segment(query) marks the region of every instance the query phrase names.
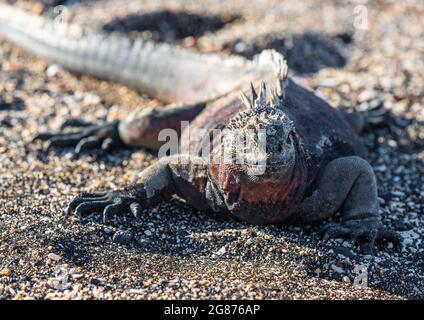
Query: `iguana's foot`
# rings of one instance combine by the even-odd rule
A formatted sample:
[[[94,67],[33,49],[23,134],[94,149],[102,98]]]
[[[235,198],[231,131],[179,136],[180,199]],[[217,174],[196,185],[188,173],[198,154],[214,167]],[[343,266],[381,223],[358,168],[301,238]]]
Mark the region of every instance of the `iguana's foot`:
[[[68,121],[61,127],[71,126],[80,128],[77,131],[68,133],[42,133],[33,139],[36,140],[43,140],[47,141],[47,149],[62,147],[75,147],[75,152],[78,154],[91,149],[100,148],[106,151],[123,146],[125,146],[121,139],[118,132],[118,121],[101,125],[94,125],[78,120],[73,119]]]
[[[135,197],[130,196],[126,191],[114,191],[107,193],[83,193],[80,195],[76,196],[66,209],[65,214],[67,217],[73,213],[81,218],[87,217],[89,215],[96,212],[102,212],[104,222],[107,223],[115,215],[122,213],[131,212],[136,219],[140,218],[142,210],[142,206]]]
[[[381,127],[386,127],[395,132],[395,133],[400,130],[404,130],[409,124],[410,126],[410,121],[400,118],[393,114],[391,110],[386,108],[381,104],[359,113],[364,117],[365,123],[365,130],[370,130]]]
[[[357,219],[343,222],[340,224],[331,223],[325,226],[320,230],[325,242],[330,238],[352,239],[360,245],[361,252],[365,254],[373,254],[373,248],[375,243],[388,242],[392,242],[395,246],[399,248],[401,244],[400,236],[394,231],[389,230],[385,228],[378,222],[374,220],[370,221],[365,221],[362,219]]]
[[[346,118],[354,130],[358,133],[365,131],[369,131],[378,128],[386,127],[392,132],[397,135],[403,130],[411,124],[411,122],[405,119],[402,119],[394,115],[390,109],[387,109],[381,104],[377,105],[364,111],[350,112],[345,113]]]

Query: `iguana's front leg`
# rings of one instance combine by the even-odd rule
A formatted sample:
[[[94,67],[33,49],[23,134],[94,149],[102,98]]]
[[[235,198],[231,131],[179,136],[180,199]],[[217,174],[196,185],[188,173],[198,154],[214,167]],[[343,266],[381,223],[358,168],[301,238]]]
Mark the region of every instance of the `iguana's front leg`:
[[[175,130],[179,135],[181,132],[181,122],[193,120],[203,109],[207,103],[201,102],[203,103],[187,104],[174,104],[168,105],[162,108],[148,108],[138,109],[119,123],[118,129],[119,135],[126,145],[141,147],[145,147],[151,149],[158,149],[163,143],[163,141],[159,141],[158,138],[159,132],[164,129],[170,129]]]
[[[74,147],[77,154],[91,149],[100,148],[107,151],[115,148],[132,146],[145,147],[151,149],[157,149],[163,142],[158,141],[158,134],[163,129],[172,129],[179,133],[181,128],[181,121],[191,121],[204,107],[206,103],[198,103],[194,104],[174,104],[166,106],[162,108],[139,108],[127,116],[124,120],[98,125],[91,125],[79,120],[68,121],[65,125],[69,126],[80,127],[78,131],[67,133],[42,133],[34,139],[48,140],[48,148],[55,147]]]
[[[130,185],[123,190],[106,193],[84,193],[78,196],[71,202],[66,210],[67,215],[74,213],[82,218],[94,212],[102,212],[105,223],[113,216],[119,213],[130,212],[137,218],[140,216],[142,210],[153,206],[161,202],[169,200],[173,195],[177,195],[184,199],[191,205],[199,210],[208,210],[208,205],[205,196],[205,190],[207,182],[207,167],[200,158],[194,158],[187,155],[176,155],[163,158],[140,173],[135,183]]]
[[[352,156],[332,160],[326,167],[321,177],[318,182],[316,189],[311,196],[305,199],[296,210],[297,212],[293,217],[297,222],[308,223],[327,218],[333,215],[337,212],[341,212],[342,221],[341,224],[330,224],[323,228],[325,234],[325,238],[333,237],[352,238],[360,242],[364,251],[371,251],[375,241],[386,240],[398,243],[399,239],[395,232],[390,231],[384,228],[380,221],[376,179],[372,168],[368,162],[361,158],[356,156]]]

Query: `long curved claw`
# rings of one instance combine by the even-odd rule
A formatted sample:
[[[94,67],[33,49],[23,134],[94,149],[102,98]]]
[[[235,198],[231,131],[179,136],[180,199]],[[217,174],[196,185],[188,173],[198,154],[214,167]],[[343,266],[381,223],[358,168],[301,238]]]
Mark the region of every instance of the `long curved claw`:
[[[391,242],[397,249],[401,249],[402,245],[402,240],[399,234],[392,230],[384,229],[386,228],[381,228],[379,231],[378,235],[376,240],[379,242]]]
[[[48,141],[45,150],[49,150],[53,148],[70,147],[75,147],[75,153],[78,155],[86,151],[98,148],[107,151],[125,145],[119,137],[118,128],[118,121],[101,125],[92,125],[81,120],[76,119],[72,119],[65,122],[61,127],[76,126],[80,128],[79,131],[67,133],[42,133],[36,136],[32,141],[39,140]]]
[[[45,148],[47,150],[49,150],[53,148],[65,147],[74,146],[83,138],[81,134],[68,134],[70,135],[62,136],[54,136],[51,138],[49,138],[47,144]]]
[[[40,140],[45,141],[50,139],[53,138],[53,137],[59,135],[57,134],[52,133],[48,132],[44,132],[46,133],[41,133],[35,136],[32,140],[32,142],[34,142],[38,140]]]
[[[101,145],[103,141],[102,138],[100,138],[96,136],[89,136],[78,141],[76,146],[75,149],[76,154],[80,154],[89,150],[95,149],[97,147]]]
[[[330,224],[325,226],[320,230],[320,234],[323,235],[323,240],[326,241],[330,238],[334,238],[351,239],[360,245],[360,251],[365,254],[374,254],[374,247],[375,243],[392,242],[395,246],[400,247],[401,242],[398,234],[394,231],[388,230],[379,225],[374,225],[370,226],[359,223],[356,225]]]
[[[84,192],[79,195],[81,197],[87,198],[91,197],[92,198],[97,198],[104,197],[108,194],[105,192]]]
[[[102,212],[104,224],[105,223],[109,222],[115,215],[126,212],[131,212],[136,217],[140,217],[142,210],[142,205],[133,197],[129,196],[124,192],[118,192],[102,193],[84,193],[74,198],[65,211],[66,217],[73,213],[79,217],[83,218],[95,212]]]
[[[78,206],[75,210],[75,214],[83,219],[86,215],[87,216],[96,211],[103,210],[106,206],[110,205],[111,201],[90,201],[84,202],[78,205]]]
[[[81,204],[86,202],[99,201],[106,200],[107,198],[107,194],[105,193],[82,193],[73,199],[65,210],[65,214],[66,216],[70,216],[73,211]]]
[[[324,226],[320,231],[320,235],[322,236],[324,241],[328,241],[331,238],[341,238],[346,239],[350,238],[349,229],[341,225],[337,224],[331,224]]]
[[[370,228],[372,229],[365,230],[361,229],[357,231],[353,231],[352,235],[351,233],[351,237],[354,241],[354,242],[359,244],[360,246],[360,251],[365,254],[370,254],[371,256],[374,252],[374,245],[376,241],[378,233],[378,229],[376,228]]]
[[[94,126],[93,123],[84,121],[79,119],[74,118],[72,119],[68,119],[63,122],[61,126],[61,129],[64,129],[68,127],[90,127]]]
[[[108,223],[113,217],[114,216],[123,211],[127,211],[127,205],[121,201],[116,201],[115,203],[111,204],[104,208],[103,213],[103,221],[104,223]]]
[[[120,145],[121,144],[114,139],[108,137],[103,141],[101,145],[101,149],[105,151],[109,151],[119,147]]]
[[[130,205],[130,210],[136,220],[139,220],[141,217],[143,208],[142,207],[139,203],[135,202]]]

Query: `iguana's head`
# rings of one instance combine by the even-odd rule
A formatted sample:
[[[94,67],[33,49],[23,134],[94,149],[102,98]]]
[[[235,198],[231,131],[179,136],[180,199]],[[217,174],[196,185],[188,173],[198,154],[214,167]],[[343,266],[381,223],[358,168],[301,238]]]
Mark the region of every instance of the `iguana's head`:
[[[242,206],[246,203],[264,203],[269,204],[284,200],[286,196],[296,188],[292,180],[297,155],[301,146],[299,138],[295,130],[294,123],[284,111],[285,100],[281,88],[271,88],[271,98],[267,100],[266,87],[262,82],[258,95],[252,85],[252,94],[250,99],[242,93],[240,98],[247,108],[236,115],[231,119],[223,132],[224,139],[221,147],[219,163],[214,163],[211,169],[212,176],[218,185],[228,208]],[[246,221],[252,219],[244,217]]]
[[[225,138],[230,137],[223,144],[224,148],[229,148],[227,156],[235,156],[239,163],[252,172],[257,171],[258,175],[279,171],[283,171],[293,163],[295,155],[294,136],[296,134],[293,122],[284,111],[284,101],[274,88],[271,90],[272,94],[271,100],[267,100],[266,89],[265,83],[261,82],[259,94],[258,95],[252,85],[252,94],[250,99],[242,92],[240,97],[247,109],[232,117],[225,129]],[[227,158],[229,164],[233,160],[235,160]]]

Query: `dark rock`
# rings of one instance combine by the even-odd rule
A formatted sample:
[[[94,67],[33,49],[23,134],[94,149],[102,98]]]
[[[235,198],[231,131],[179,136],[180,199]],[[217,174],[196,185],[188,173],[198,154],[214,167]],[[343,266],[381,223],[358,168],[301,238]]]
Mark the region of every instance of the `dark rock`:
[[[351,258],[355,257],[355,253],[353,251],[346,247],[340,246],[334,248],[334,252],[337,254],[340,254],[346,257]]]
[[[127,245],[131,243],[133,239],[133,236],[131,232],[129,231],[117,231],[113,236],[112,240],[115,244],[116,243],[124,245]]]

